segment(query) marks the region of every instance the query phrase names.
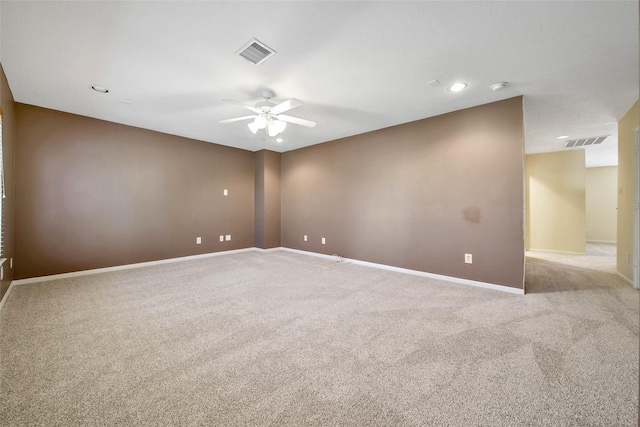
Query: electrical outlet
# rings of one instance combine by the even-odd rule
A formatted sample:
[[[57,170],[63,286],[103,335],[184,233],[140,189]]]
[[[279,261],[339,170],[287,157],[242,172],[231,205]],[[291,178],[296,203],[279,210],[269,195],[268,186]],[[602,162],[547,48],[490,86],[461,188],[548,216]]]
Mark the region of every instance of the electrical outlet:
[[[231,241],[231,235],[226,235],[225,238],[226,241]]]
[[[306,241],[304,242],[308,241],[308,236],[306,235],[303,236],[303,241]]]
[[[201,244],[202,239],[200,238],[202,237],[197,237],[196,240],[196,244]]]
[[[219,241],[222,242],[224,241],[224,235],[220,235],[219,237]]]
[[[326,244],[326,240],[323,236],[321,241],[323,245]]]
[[[472,254],[465,254],[465,259],[464,257],[465,263],[470,264],[472,264]]]
[[[228,189],[224,189],[223,191],[223,195],[226,196],[228,196]]]

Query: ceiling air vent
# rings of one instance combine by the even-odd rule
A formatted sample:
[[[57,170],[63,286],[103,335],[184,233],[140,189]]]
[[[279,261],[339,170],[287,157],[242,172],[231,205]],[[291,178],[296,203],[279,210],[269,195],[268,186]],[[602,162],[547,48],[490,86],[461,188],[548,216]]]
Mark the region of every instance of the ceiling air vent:
[[[257,65],[274,55],[276,51],[270,48],[256,39],[253,39],[239,49],[237,53],[244,58],[249,61]]]
[[[574,148],[586,146],[599,144],[603,142],[609,135],[605,136],[593,137],[588,138],[576,139],[566,141],[565,148]]]

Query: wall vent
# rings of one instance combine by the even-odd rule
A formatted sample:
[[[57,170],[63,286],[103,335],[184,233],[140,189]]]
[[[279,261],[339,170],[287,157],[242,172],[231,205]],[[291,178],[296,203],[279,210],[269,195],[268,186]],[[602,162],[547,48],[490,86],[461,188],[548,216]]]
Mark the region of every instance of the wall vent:
[[[252,39],[237,51],[238,54],[244,58],[252,63],[257,65],[263,62],[267,59],[274,55],[276,51],[270,48],[261,42],[256,39]]]
[[[610,135],[605,135],[607,136],[602,136],[570,140],[566,141],[565,148],[574,148],[587,146],[599,144],[603,142]]]

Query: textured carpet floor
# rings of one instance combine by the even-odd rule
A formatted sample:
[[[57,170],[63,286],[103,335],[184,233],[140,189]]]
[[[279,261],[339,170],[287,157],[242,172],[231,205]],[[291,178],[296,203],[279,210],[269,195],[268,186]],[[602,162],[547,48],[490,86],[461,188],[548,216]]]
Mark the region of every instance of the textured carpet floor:
[[[251,252],[14,287],[0,314],[0,422],[4,425],[288,425],[517,426],[633,426],[638,421],[638,293],[612,274],[528,257],[527,295],[520,296],[279,251],[270,253]]]

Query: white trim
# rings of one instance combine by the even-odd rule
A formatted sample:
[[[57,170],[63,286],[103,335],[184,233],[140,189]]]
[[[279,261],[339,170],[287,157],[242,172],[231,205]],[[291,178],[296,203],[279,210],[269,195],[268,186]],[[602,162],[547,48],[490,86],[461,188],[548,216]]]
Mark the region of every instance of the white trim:
[[[171,263],[198,259],[232,254],[246,252],[255,251],[259,248],[248,248],[210,253],[161,260],[138,263],[102,268],[65,273],[24,279],[14,280],[11,284],[20,285],[62,279],[81,276],[90,275],[123,270],[151,266]]]
[[[282,247],[277,247],[265,249],[263,248],[258,248],[257,247],[253,248],[253,249],[260,252],[267,253],[279,251],[283,249]]]
[[[5,294],[0,302],[0,311],[1,311],[14,285],[14,282],[12,281],[7,290]]]
[[[616,271],[616,275],[624,281],[633,287],[633,280],[630,279],[625,276],[621,273]]]
[[[321,258],[326,259],[333,260],[337,259],[334,256],[325,254],[302,250],[284,247],[280,247],[281,250],[300,254],[305,255]],[[351,260],[349,259],[349,261],[353,261]]]
[[[515,288],[501,285],[454,277],[419,271],[363,261],[346,258],[341,258],[344,262],[348,262],[359,265],[397,272],[451,282],[505,292],[524,295],[524,289]],[[335,255],[330,255],[282,247],[279,249],[300,254],[334,260],[336,259]]]
[[[537,249],[527,249],[525,252],[536,252],[556,253],[561,254],[586,255],[586,252],[582,252],[562,251],[557,250]]]
[[[617,244],[617,241],[601,240],[586,240],[587,243],[600,243],[613,244]]]
[[[632,213],[633,211],[633,255],[632,270],[633,282],[632,286],[636,289],[640,288],[640,232],[640,208],[639,210],[640,201],[640,126],[634,130],[634,151],[633,155],[634,171],[634,182],[633,186],[634,196]]]
[[[45,276],[23,279],[14,280],[7,291],[0,305],[0,310],[11,289],[15,285],[21,285],[62,279],[144,267],[171,263],[239,253],[256,251],[266,253],[280,251],[285,251],[332,260],[336,259],[336,255],[330,255],[282,247],[271,248],[267,249],[254,247],[242,249],[210,253],[139,263],[95,269]],[[352,259],[344,258],[339,258],[344,262],[348,262],[359,265],[419,276],[461,284],[523,295],[525,290],[506,286],[472,280],[402,268]]]

